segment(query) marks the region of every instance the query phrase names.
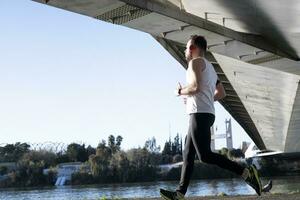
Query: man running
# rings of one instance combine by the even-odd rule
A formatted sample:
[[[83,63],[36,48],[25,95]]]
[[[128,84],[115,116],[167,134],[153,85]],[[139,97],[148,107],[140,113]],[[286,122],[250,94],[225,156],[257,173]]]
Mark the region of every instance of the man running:
[[[169,191],[164,189],[160,189],[160,193],[163,198],[167,200],[179,200],[184,199],[193,170],[195,155],[197,154],[198,158],[203,162],[216,165],[222,168],[226,169],[239,175],[254,189],[258,195],[261,195],[262,187],[255,165],[247,166],[246,168],[234,162],[219,154],[212,152],[210,147],[211,139],[211,134],[210,129],[214,122],[215,116],[214,101],[218,101],[226,96],[222,83],[218,79],[217,75],[211,63],[204,58],[205,53],[207,48],[207,44],[206,40],[203,36],[193,35],[189,40],[186,46],[185,56],[188,63],[188,67],[186,72],[187,86],[183,87],[179,83],[175,92],[179,96],[184,95],[186,98],[186,109],[189,116],[189,126],[188,133],[186,137],[183,155],[183,162],[180,181],[176,191]]]

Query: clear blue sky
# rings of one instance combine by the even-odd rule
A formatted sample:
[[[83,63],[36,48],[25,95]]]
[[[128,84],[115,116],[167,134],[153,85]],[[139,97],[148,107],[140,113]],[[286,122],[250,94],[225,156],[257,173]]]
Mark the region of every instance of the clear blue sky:
[[[148,34],[124,27],[103,22],[84,16],[51,7],[30,1],[6,0],[0,0],[0,23],[1,27],[0,52],[0,143],[25,142],[43,142],[48,141],[69,143],[79,141],[96,146],[101,139],[107,139],[109,134],[120,135],[124,138],[122,145],[123,149],[142,146],[147,138],[154,136],[161,146],[168,139],[170,130],[173,138],[177,132],[185,136],[188,124],[188,120],[182,100],[174,96],[173,92],[177,82],[185,83],[185,71],[177,61],[158,43]],[[225,119],[231,116],[216,102],[216,112],[217,116],[215,124],[218,128],[218,135],[225,131]],[[239,125],[234,120],[233,125],[234,147],[238,147],[242,140],[251,141]],[[220,139],[217,143],[218,149],[226,143]]]

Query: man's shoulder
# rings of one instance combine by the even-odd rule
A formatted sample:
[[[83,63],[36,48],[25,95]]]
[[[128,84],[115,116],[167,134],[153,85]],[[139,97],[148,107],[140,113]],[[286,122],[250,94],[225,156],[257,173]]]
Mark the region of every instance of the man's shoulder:
[[[204,58],[202,57],[198,57],[193,59],[189,62],[189,66],[194,69],[199,67],[203,70],[205,67],[205,63],[206,63]]]

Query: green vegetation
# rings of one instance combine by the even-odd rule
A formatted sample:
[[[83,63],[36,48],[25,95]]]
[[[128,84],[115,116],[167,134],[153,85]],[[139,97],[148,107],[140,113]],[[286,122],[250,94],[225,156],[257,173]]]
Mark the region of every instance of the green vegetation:
[[[2,147],[0,147],[0,162],[15,162],[19,160],[25,153],[29,152],[29,147],[31,146],[25,143],[19,143],[19,142],[15,144],[7,144],[6,146]]]
[[[0,187],[21,187],[34,186],[55,185],[58,164],[69,162],[82,162],[82,168],[77,172],[72,174],[72,179],[71,184],[75,185],[82,184],[135,182],[166,180],[179,180],[180,176],[180,168],[174,168],[167,172],[162,172],[158,165],[174,163],[182,161],[182,141],[178,134],[173,140],[169,139],[165,144],[163,150],[157,145],[154,137],[146,141],[143,147],[135,148],[125,151],[121,149],[122,137],[110,135],[107,141],[102,140],[96,148],[82,144],[73,143],[68,145],[65,151],[61,152],[53,152],[46,150],[31,150],[30,145],[23,143],[9,144],[0,148],[0,174],[8,178],[0,182]],[[227,178],[236,177],[231,173],[214,166],[209,166],[200,162],[196,162],[193,178]],[[230,158],[244,157],[240,150],[228,150],[224,148],[219,152]],[[4,163],[13,163],[14,167],[10,167]],[[49,173],[42,173],[46,168]]]
[[[137,148],[131,149],[126,152],[120,149],[122,139],[119,135],[116,139],[111,135],[108,139],[108,143],[106,146],[106,141],[102,140],[97,146],[95,154],[90,155],[88,161],[91,170],[91,174],[84,172],[80,172],[73,174],[72,179],[72,184],[76,184],[103,183],[129,182],[144,181],[152,181],[157,179],[158,173],[158,167],[160,155],[155,144],[155,139],[146,142],[145,146],[142,148]]]
[[[182,140],[183,139],[179,138],[179,134],[178,133],[174,139],[174,142],[171,141],[171,138],[165,143],[164,148],[162,152],[161,159],[161,163],[163,164],[174,163],[182,161]]]
[[[3,187],[15,186],[16,187],[35,186],[39,185],[40,186],[46,185],[53,184],[55,177],[55,172],[50,172],[46,177],[43,173],[43,169],[48,168],[55,165],[55,159],[56,155],[54,153],[46,151],[33,151],[29,150],[30,145],[17,143],[14,145],[10,144],[0,148],[0,159],[4,160],[4,162],[10,162],[14,161],[16,163],[17,169],[9,169],[5,165],[0,168],[5,169],[5,173],[3,173],[3,169],[1,175],[7,174],[9,178],[4,181],[0,182],[0,186]]]

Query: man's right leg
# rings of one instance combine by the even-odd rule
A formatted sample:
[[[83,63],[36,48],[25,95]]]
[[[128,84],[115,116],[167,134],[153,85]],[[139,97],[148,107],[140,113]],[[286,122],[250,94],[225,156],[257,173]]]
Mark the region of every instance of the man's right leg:
[[[160,189],[160,195],[166,200],[183,200],[188,187],[193,170],[194,165],[194,161],[196,153],[196,151],[193,144],[190,131],[191,129],[191,125],[190,123],[188,133],[185,139],[185,142],[183,154],[183,163],[181,171],[181,176],[179,184],[175,192],[163,189]]]
[[[185,144],[183,154],[183,163],[181,171],[181,176],[180,180],[179,185],[176,190],[177,191],[185,195],[186,192],[190,181],[194,166],[194,162],[196,151],[193,144],[191,134],[191,129],[189,126],[189,130],[187,135],[185,139]]]

